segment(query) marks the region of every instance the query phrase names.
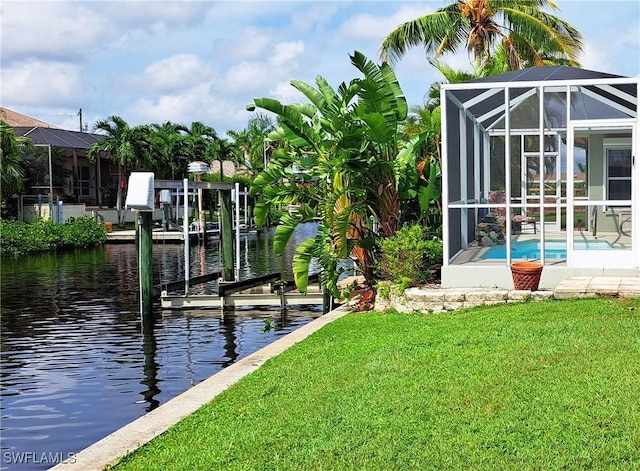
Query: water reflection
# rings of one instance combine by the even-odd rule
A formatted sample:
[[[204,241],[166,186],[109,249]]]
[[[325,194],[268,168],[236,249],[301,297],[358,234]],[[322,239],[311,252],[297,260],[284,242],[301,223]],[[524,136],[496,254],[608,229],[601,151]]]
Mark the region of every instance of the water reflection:
[[[290,311],[283,318],[278,308],[255,310],[247,309],[222,316],[219,310],[170,311],[154,306],[154,322],[143,328],[139,315],[137,258],[134,244],[124,244],[68,253],[46,254],[2,261],[2,272],[0,404],[2,419],[1,469],[46,469],[51,463],[29,463],[20,465],[8,462],[6,453],[63,453],[76,452],[207,378],[218,371],[320,315],[320,309]],[[287,264],[272,254],[268,234],[246,234],[242,251],[242,276],[250,276],[283,270]],[[182,245],[154,244],[154,283],[184,278],[184,255]],[[203,247],[193,247],[190,256],[192,273],[199,274],[204,253],[205,272],[217,265],[216,243]],[[264,318],[272,319],[275,329],[263,333]],[[209,290],[211,285],[200,285],[192,289]]]

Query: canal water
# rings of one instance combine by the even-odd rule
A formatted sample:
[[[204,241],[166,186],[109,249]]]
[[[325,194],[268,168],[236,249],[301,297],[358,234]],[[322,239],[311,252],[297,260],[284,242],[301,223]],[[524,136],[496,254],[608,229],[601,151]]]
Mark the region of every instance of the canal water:
[[[121,244],[85,250],[1,260],[1,377],[0,470],[45,469],[84,448],[138,417],[152,410],[229,365],[320,316],[322,307],[291,307],[284,316],[278,308],[244,309],[222,315],[219,309],[187,310],[164,310],[155,305],[153,328],[143,332],[139,313],[137,256],[135,244]],[[290,279],[290,252],[281,257],[273,255],[271,234],[248,233],[241,237],[241,279],[282,270],[285,278]],[[155,283],[184,279],[184,250],[181,244],[156,243],[153,247]],[[191,276],[219,269],[218,245],[215,241],[208,245],[191,247]],[[190,293],[204,292],[216,288],[210,284],[191,286]],[[308,227],[296,235],[300,240],[313,235],[314,227]]]

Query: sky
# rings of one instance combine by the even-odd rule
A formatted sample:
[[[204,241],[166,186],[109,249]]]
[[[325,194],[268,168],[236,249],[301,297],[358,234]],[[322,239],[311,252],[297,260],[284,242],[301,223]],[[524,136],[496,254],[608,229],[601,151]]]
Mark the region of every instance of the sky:
[[[348,58],[356,49],[377,63],[382,40],[399,24],[434,11],[451,2],[443,1],[197,1],[57,1],[3,0],[0,4],[0,105],[65,129],[80,130],[80,108],[83,122],[90,132],[95,122],[117,114],[131,125],[170,122],[188,125],[197,120],[214,128],[220,136],[246,128],[251,113],[245,107],[256,97],[270,97],[289,103],[305,100],[289,83],[296,79],[315,85],[316,76],[324,77],[334,89],[360,75]],[[636,0],[556,0],[558,15],[583,33],[585,46],[580,61],[583,68],[626,76],[640,76],[640,2]],[[394,68],[410,106],[422,104],[431,83],[442,79],[440,74],[425,58],[423,48],[415,47]],[[444,56],[440,60],[457,69],[470,69],[467,53]]]

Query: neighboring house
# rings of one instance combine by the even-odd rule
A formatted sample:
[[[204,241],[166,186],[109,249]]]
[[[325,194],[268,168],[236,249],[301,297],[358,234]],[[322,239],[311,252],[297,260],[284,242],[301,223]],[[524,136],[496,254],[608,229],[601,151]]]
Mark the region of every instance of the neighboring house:
[[[62,169],[69,176],[65,178],[64,184],[59,186],[53,186],[53,179],[48,178],[49,184],[38,187],[32,187],[32,191],[38,194],[66,197],[69,201],[91,205],[108,205],[111,187],[115,188],[118,176],[117,167],[110,165],[109,160],[102,158],[96,163],[90,163],[87,159],[87,152],[92,144],[103,139],[102,135],[82,132],[65,130],[5,108],[0,108],[0,118],[14,128],[16,135],[30,138],[36,146],[50,149],[59,149],[67,157]],[[51,163],[51,151],[49,157],[49,164],[50,170],[56,170]]]
[[[563,66],[530,68],[459,84],[445,84],[441,90],[444,263],[441,280],[444,287],[482,286],[507,288],[512,286],[510,267],[511,261],[536,260],[544,265],[541,288],[553,288],[565,276],[575,274],[640,276],[640,166],[634,161],[640,147],[638,104],[639,77],[631,78]],[[496,225],[484,219],[488,214],[499,215]]]

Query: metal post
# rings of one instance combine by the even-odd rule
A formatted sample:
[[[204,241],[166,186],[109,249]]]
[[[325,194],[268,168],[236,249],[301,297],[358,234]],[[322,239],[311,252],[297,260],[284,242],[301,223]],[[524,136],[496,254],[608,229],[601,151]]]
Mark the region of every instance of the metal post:
[[[53,178],[52,155],[52,149],[51,145],[48,145],[48,153],[49,175],[49,219],[53,222]]]
[[[198,199],[198,205],[199,227],[199,237],[201,237],[203,243],[206,243],[206,229],[205,214],[203,210],[203,190],[199,187],[197,191]],[[202,182],[202,174],[196,174],[196,182]]]
[[[248,198],[247,200],[248,194],[248,190],[245,186],[244,191],[244,220],[245,228],[249,228],[250,227],[248,215]]]
[[[189,285],[189,279],[190,275],[189,270],[190,261],[189,256],[189,233],[188,210],[188,195],[189,191],[188,186],[188,179],[183,179],[184,195],[183,223],[184,252],[184,257],[185,267],[184,271],[185,281],[185,295],[188,295]]]
[[[57,196],[57,216],[56,220],[58,224],[62,224],[64,222],[63,215],[63,201],[59,199],[61,198]]]
[[[235,260],[235,279],[239,281],[240,265],[240,189],[239,184],[237,181],[235,184],[235,226],[236,230],[235,245],[235,251],[236,255]]]

